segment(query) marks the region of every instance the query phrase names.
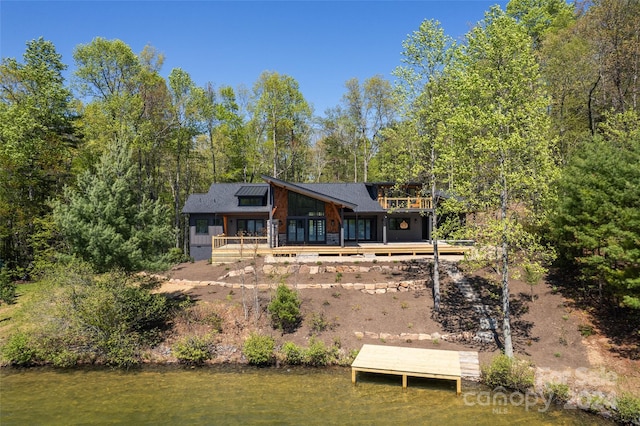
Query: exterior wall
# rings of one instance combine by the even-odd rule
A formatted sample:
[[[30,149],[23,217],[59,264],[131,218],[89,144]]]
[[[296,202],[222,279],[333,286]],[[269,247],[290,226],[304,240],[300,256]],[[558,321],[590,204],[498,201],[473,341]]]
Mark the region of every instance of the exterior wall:
[[[212,247],[210,243],[208,246],[204,245],[200,246],[196,246],[190,245],[190,256],[196,261],[211,259],[212,253]]]
[[[422,216],[417,213],[400,213],[392,215],[388,215],[387,228],[387,240],[389,243],[398,242],[413,242],[422,241],[422,229],[423,225]],[[405,230],[391,230],[389,226],[389,222],[391,218],[409,218],[409,229]]]
[[[283,241],[286,241],[286,221],[288,213],[288,190],[281,188],[272,186],[274,193],[274,203],[275,211],[273,215],[273,219],[279,221],[278,232],[280,239],[280,244],[283,244]],[[281,237],[284,233],[284,239]]]
[[[330,245],[335,246],[340,245],[340,234],[338,233],[329,233],[329,231],[326,235],[326,245]]]
[[[212,236],[222,234],[223,232],[222,226],[213,226],[214,220],[214,214],[192,214],[189,218],[189,255],[195,260],[203,260],[211,258],[212,248]],[[196,221],[206,219],[208,222],[208,234],[196,234]]]
[[[340,216],[339,209],[333,205],[329,203],[325,203],[326,230],[327,234],[327,244],[329,239],[328,234],[333,234],[337,233],[339,239],[340,227]]]

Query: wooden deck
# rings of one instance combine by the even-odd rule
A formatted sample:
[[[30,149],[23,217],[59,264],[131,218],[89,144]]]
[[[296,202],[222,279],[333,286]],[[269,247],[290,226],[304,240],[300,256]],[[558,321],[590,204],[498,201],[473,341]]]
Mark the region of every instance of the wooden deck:
[[[226,244],[222,245],[214,239],[212,258],[248,258],[255,255],[262,256],[269,255],[291,257],[313,254],[320,256],[341,256],[368,255],[383,256],[406,255],[433,255],[433,245],[427,242],[399,243],[361,243],[357,244],[351,243],[344,247],[323,245],[311,246],[285,246],[269,248],[267,244],[259,243]],[[450,244],[441,241],[438,245],[440,254],[461,255],[470,249],[470,245]]]
[[[352,364],[352,382],[356,383],[357,372],[365,372],[396,375],[401,375],[403,388],[407,387],[408,376],[452,380],[456,380],[456,391],[459,396],[461,392],[461,360],[458,351],[426,349],[365,344]]]

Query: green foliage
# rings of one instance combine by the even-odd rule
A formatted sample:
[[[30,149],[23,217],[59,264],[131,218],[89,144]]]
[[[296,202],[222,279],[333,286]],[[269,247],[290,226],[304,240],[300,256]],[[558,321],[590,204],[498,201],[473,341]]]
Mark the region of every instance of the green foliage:
[[[319,334],[323,332],[332,327],[332,324],[328,321],[326,319],[323,312],[318,313],[313,313],[311,319],[310,331],[315,334]]]
[[[213,357],[214,353],[210,340],[207,336],[202,337],[198,336],[187,336],[174,344],[173,351],[176,357],[180,363],[194,365],[202,364]]]
[[[640,425],[640,398],[634,396],[630,394],[626,393],[616,399],[616,403],[617,407],[616,412],[616,419],[621,423],[625,424]]]
[[[21,332],[16,332],[10,336],[7,342],[2,348],[2,356],[5,361],[13,365],[22,366],[30,365],[34,363],[36,359],[36,353],[34,349],[33,344],[30,340],[31,336],[27,333]]]
[[[284,362],[289,365],[298,365],[303,364],[304,360],[305,351],[294,343],[292,342],[285,342],[282,347],[281,351],[284,356]]]
[[[29,329],[17,338],[13,358],[21,362],[26,359],[14,355],[19,352],[29,353],[33,363],[47,363],[59,366],[69,366],[81,362],[96,362],[125,367],[139,363],[142,349],[157,342],[168,316],[168,309],[165,297],[151,292],[139,278],[129,276],[122,273],[114,272],[95,277],[83,265],[72,264],[61,266],[43,279],[52,282],[47,290],[41,292],[41,298],[29,306],[26,315]]]
[[[16,296],[16,286],[12,279],[10,275],[7,267],[2,267],[0,270],[0,302],[3,302],[7,304],[11,304],[14,303]]]
[[[181,263],[193,262],[193,258],[185,254],[181,249],[173,247],[169,251],[166,256],[166,260],[169,264],[173,265]]]
[[[529,362],[501,354],[492,359],[491,363],[482,367],[481,372],[482,382],[493,389],[499,386],[524,392],[531,388],[534,384],[534,371]]]
[[[327,348],[323,341],[311,338],[309,343],[309,347],[305,350],[304,357],[304,363],[307,365],[316,367],[320,366],[324,366],[328,365],[331,359],[331,352]]]
[[[274,360],[275,340],[270,336],[253,333],[245,341],[243,348],[243,353],[251,365],[264,366],[272,364]]]
[[[563,383],[550,382],[545,384],[544,395],[548,398],[552,398],[558,404],[564,404],[569,400],[570,396],[570,389],[568,385]]]
[[[168,210],[159,202],[148,199],[140,190],[135,178],[134,167],[129,149],[113,146],[102,157],[95,173],[87,172],[78,177],[77,189],[66,188],[65,193],[65,201],[55,201],[54,206],[54,217],[73,254],[91,263],[97,271],[103,272],[113,268],[119,268],[128,271],[165,269],[163,256],[171,245],[173,232],[168,222]]]
[[[267,307],[270,314],[272,323],[274,327],[284,332],[293,332],[302,319],[300,309],[301,302],[296,292],[290,289],[285,284],[281,284],[277,287],[275,296]]]
[[[563,172],[561,177],[558,204],[553,223],[554,232],[562,258],[580,269],[583,283],[601,289],[605,296],[611,297],[614,301],[635,309],[640,309],[640,249],[637,242],[640,237],[640,141],[640,119],[637,113],[630,111],[628,113],[610,116],[608,122],[603,126],[604,134],[584,143],[582,149],[577,152]]]
[[[300,91],[298,82],[290,76],[280,74],[276,72],[265,71],[260,75],[253,88],[255,102],[252,106],[254,115],[252,127],[260,132],[257,139],[263,141],[263,152],[267,153],[273,176],[292,181],[303,181],[309,167],[308,156],[310,141],[307,135],[311,119],[311,108]]]
[[[581,324],[579,325],[578,326],[578,330],[583,337],[588,337],[595,334],[595,331],[593,326],[588,324]]]
[[[74,124],[75,119],[70,106],[71,92],[64,84],[63,72],[66,68],[52,43],[40,38],[28,42],[22,64],[13,58],[2,58],[0,70],[0,261],[12,271],[23,269],[28,273],[37,251],[30,240],[36,221],[45,217],[51,211],[45,200],[57,196],[73,175],[71,168],[76,145],[79,139]]]

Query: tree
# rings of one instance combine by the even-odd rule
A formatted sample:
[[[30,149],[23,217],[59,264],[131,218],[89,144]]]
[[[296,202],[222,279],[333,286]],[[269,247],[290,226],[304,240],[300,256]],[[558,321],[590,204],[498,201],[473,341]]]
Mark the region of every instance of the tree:
[[[163,256],[170,247],[174,232],[168,221],[168,211],[160,202],[150,200],[138,186],[135,178],[135,166],[132,162],[131,151],[125,147],[114,144],[103,155],[94,173],[87,171],[79,176],[77,182],[77,190],[66,186],[63,199],[54,201],[54,218],[59,227],[71,253],[89,262],[100,273],[117,267],[128,272],[149,269],[153,270],[165,267]]]
[[[184,202],[194,186],[193,182],[196,178],[197,165],[200,159],[195,153],[193,140],[196,135],[200,133],[202,123],[198,114],[198,91],[189,74],[183,70],[177,68],[172,70],[168,78],[171,101],[170,114],[172,118],[171,125],[171,136],[168,147],[164,169],[170,183],[174,217],[174,227],[181,231],[176,234],[176,248],[180,248],[182,243],[185,254],[187,252],[188,226],[181,212]]]
[[[534,49],[539,49],[545,37],[549,31],[565,27],[574,20],[574,6],[563,0],[510,0],[506,7],[506,13],[523,25],[532,40]]]
[[[438,233],[438,197],[437,186],[447,180],[446,168],[442,164],[450,145],[446,143],[448,139],[442,125],[447,119],[450,101],[442,72],[451,62],[455,46],[451,38],[447,37],[437,21],[425,20],[403,43],[403,64],[393,72],[400,78],[400,84],[397,88],[398,95],[402,100],[404,114],[409,124],[409,138],[414,141],[414,150],[410,155],[416,162],[400,180],[419,180],[430,194],[432,202],[431,223],[434,255],[433,282],[434,312],[440,312],[440,298]]]
[[[503,340],[505,355],[513,357],[511,330],[509,290],[510,265],[541,262],[545,259],[536,256],[544,251],[535,230],[544,216],[544,207],[553,193],[549,185],[554,178],[556,171],[552,156],[553,145],[549,135],[549,118],[545,111],[548,101],[542,86],[538,66],[533,55],[531,40],[524,28],[495,6],[485,15],[485,19],[467,35],[467,44],[462,48],[459,58],[449,75],[456,83],[449,88],[455,90],[456,104],[452,110],[449,127],[459,133],[455,134],[459,174],[465,177],[463,185],[459,183],[456,187],[457,194],[462,196],[473,211],[485,213],[482,220],[475,223],[468,222],[477,243],[475,258],[477,265],[491,265],[498,275],[502,290]]]
[[[325,112],[325,117],[320,120],[320,138],[316,145],[321,148],[321,155],[326,161],[326,166],[321,168],[315,173],[317,181],[338,182],[348,182],[355,172],[353,168],[357,166],[352,159],[357,150],[353,145],[354,139],[350,122],[343,108],[337,107],[329,109]]]
[[[211,160],[211,172],[212,178],[209,183],[227,180],[235,181],[240,180],[247,181],[239,176],[245,176],[248,168],[247,162],[255,158],[248,151],[247,140],[244,136],[243,119],[240,115],[240,110],[234,90],[229,86],[224,86],[217,90],[209,82],[203,90],[199,88],[194,92],[200,121],[202,122],[207,143],[206,149]]]
[[[264,146],[270,153],[273,177],[295,181],[303,181],[307,178],[309,139],[309,125],[312,112],[310,107],[300,91],[297,81],[288,75],[281,75],[276,72],[263,72],[253,87],[253,102],[251,108],[256,134],[264,140]]]
[[[612,116],[601,126],[602,134],[583,144],[563,171],[559,184],[558,206],[553,223],[560,253],[565,260],[580,269],[582,282],[598,289],[601,304],[604,298],[640,310],[640,248],[638,244],[640,237],[640,141],[640,117],[634,110]]]
[[[361,152],[361,157],[363,176],[363,181],[368,181],[369,164],[378,151],[382,137],[381,131],[392,122],[395,112],[395,106],[392,94],[392,87],[388,81],[378,75],[367,79],[361,86],[357,78],[353,78],[344,83],[347,91],[343,96],[344,110],[347,119],[348,129],[353,146],[352,150],[353,156],[354,182],[358,182],[358,152]]]
[[[114,142],[132,149],[137,168],[136,179],[141,186],[145,183],[149,196],[154,199],[163,197],[168,189],[162,174],[162,162],[167,150],[172,133],[172,116],[166,113],[171,110],[171,101],[166,82],[159,74],[165,57],[148,44],[139,55],[134,54],[130,47],[121,40],[108,40],[98,37],[89,43],[78,45],[73,54],[76,65],[75,79],[81,97],[90,100],[88,104],[80,106],[82,117],[82,128],[86,141],[81,157],[83,169],[92,169],[108,146]]]
[[[50,197],[55,197],[72,176],[73,158],[79,139],[71,106],[71,92],[65,87],[62,73],[66,67],[51,42],[40,39],[28,41],[23,64],[12,58],[4,59],[0,67],[0,260],[14,272],[18,269],[29,268],[37,254],[29,238],[38,228],[37,221],[46,217],[50,210],[45,202]]]

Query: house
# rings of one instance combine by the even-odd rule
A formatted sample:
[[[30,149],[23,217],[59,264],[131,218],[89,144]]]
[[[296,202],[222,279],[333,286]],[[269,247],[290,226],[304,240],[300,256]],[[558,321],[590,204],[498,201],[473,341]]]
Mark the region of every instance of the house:
[[[390,183],[294,183],[263,175],[264,183],[213,183],[207,193],[189,195],[182,212],[189,216],[190,238],[190,255],[197,260],[210,258],[212,251],[212,237],[223,234],[230,236],[242,235],[266,237],[269,247],[277,247],[295,245],[324,245],[343,246],[354,243],[373,242],[382,243],[430,241],[431,237],[430,216],[433,210],[430,197],[421,196],[421,184],[408,184],[400,186]]]

